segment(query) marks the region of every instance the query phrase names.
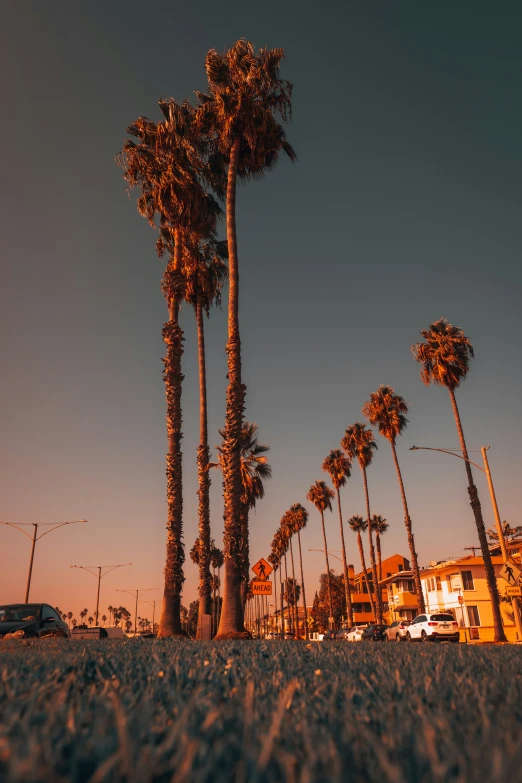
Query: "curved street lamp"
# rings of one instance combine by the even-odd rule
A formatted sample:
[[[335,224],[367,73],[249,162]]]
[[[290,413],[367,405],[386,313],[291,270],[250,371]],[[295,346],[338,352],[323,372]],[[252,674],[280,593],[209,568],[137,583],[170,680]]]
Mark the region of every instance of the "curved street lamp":
[[[24,603],[28,603],[32,574],[36,542],[49,533],[61,527],[72,524],[81,523],[87,523],[86,519],[76,520],[60,523],[22,523],[0,522],[1,524],[15,528],[28,537],[32,542],[32,546],[25,597]],[[32,536],[21,528],[34,526],[34,531]],[[38,527],[50,527],[50,529],[38,535]]]
[[[85,566],[71,565],[70,568],[75,568],[85,570],[94,575],[98,580],[98,584],[95,617],[96,625],[98,626],[100,590],[101,579],[113,570],[123,567],[132,565],[132,563],[123,564],[110,566],[91,566],[87,567]],[[102,573],[102,569],[106,569],[109,569],[104,573]],[[98,573],[92,570],[90,569],[98,569]]]
[[[135,597],[136,602],[135,605],[135,613],[134,634],[136,637],[137,629],[137,620],[138,600],[140,595],[157,589],[159,588],[150,588],[148,589],[135,589],[130,590],[126,589],[117,589],[117,592],[125,592]]]

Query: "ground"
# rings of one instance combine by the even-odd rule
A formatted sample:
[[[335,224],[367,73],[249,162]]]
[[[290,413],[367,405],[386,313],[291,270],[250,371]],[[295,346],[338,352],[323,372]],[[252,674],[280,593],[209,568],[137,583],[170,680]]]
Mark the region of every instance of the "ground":
[[[420,783],[444,781],[501,783],[519,780],[522,761],[522,648],[515,646],[419,645],[280,642],[243,642],[197,643],[185,641],[131,639],[93,642],[51,641],[0,644],[0,779],[6,783],[26,781],[57,783],[63,781],[198,782],[262,781]]]

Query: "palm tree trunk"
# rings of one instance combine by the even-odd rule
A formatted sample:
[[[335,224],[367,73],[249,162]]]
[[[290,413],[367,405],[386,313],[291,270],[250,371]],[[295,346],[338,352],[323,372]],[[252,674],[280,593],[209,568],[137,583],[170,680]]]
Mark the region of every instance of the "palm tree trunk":
[[[183,333],[178,322],[181,293],[182,239],[181,231],[177,228],[175,235],[173,270],[178,284],[169,302],[169,321],[163,326],[163,339],[167,347],[167,354],[164,360],[164,378],[166,389],[167,413],[166,419],[169,451],[166,458],[167,492],[167,506],[168,510],[165,576],[163,602],[158,637],[184,636],[180,618],[181,594],[184,581],[183,566],[185,556],[182,538],[182,513],[183,509],[182,482],[181,423],[182,425],[181,396],[183,376],[181,370],[181,363],[183,352]]]
[[[418,561],[418,556],[415,547],[414,538],[412,530],[412,523],[409,514],[408,506],[401,472],[396,451],[395,443],[391,440],[391,445],[393,457],[400,488],[405,518],[405,523],[414,579],[415,591],[417,596],[419,607],[419,614],[424,614],[426,610],[424,596],[421,583]]]
[[[241,356],[238,307],[239,283],[235,212],[237,173],[240,145],[240,138],[235,138],[231,149],[228,170],[226,216],[229,265],[228,338],[227,349],[228,386],[226,397],[225,436],[223,443],[224,523],[224,546],[225,568],[223,606],[217,639],[238,638],[249,636],[245,630],[240,590],[241,584],[240,553],[240,501],[242,490],[240,466],[240,439],[242,427],[246,387],[241,382]]]
[[[241,599],[243,608],[244,609],[248,592],[249,574],[249,505],[245,503],[241,502],[240,507],[240,519],[241,539],[240,558],[241,580]]]
[[[292,541],[292,537],[290,535],[289,539],[291,558],[292,569],[293,585],[292,589],[293,599],[293,604],[292,608],[295,619],[294,638],[299,638],[298,619],[298,610],[296,598],[296,586],[295,573],[293,553]]]
[[[361,468],[363,475],[366,504],[367,517],[370,559],[373,579],[373,585],[375,596],[376,621],[378,624],[382,623],[382,605],[381,590],[378,581],[377,567],[376,562],[371,525],[370,507],[369,498],[366,469],[362,467]]]
[[[364,553],[362,538],[359,530],[357,533],[357,537],[359,553],[363,572],[363,577],[365,581],[369,596],[372,612],[375,619],[376,617],[376,609],[375,604],[367,575],[367,570]]]
[[[198,629],[201,629],[202,617],[211,613],[211,585],[210,562],[210,476],[209,469],[210,453],[208,443],[208,428],[207,405],[206,374],[204,330],[204,316],[201,302],[198,297],[196,309],[198,348],[200,411],[200,441],[197,452],[198,480],[199,485],[198,494],[199,502],[198,506],[199,526],[199,618]]]
[[[286,551],[284,555],[285,569],[285,573],[286,597],[287,611],[289,622],[289,630],[293,633],[293,618],[289,598],[290,593],[289,589],[288,578],[288,573]]]
[[[284,640],[285,636],[284,635],[284,597],[282,583],[282,557],[279,562],[279,568],[280,590],[280,607],[281,627],[282,639]]]
[[[304,576],[302,558],[302,554],[300,536],[300,530],[297,531],[299,551],[300,565],[301,576],[302,584],[301,582],[303,599],[304,620],[305,636],[306,640],[310,639],[309,638],[309,634],[308,621],[306,600]]]
[[[376,539],[377,561],[377,569],[378,571],[379,583],[382,579],[382,562],[381,549],[380,534],[378,530],[376,530]]]
[[[337,494],[340,529],[342,546],[343,568],[345,587],[346,610],[347,614],[348,627],[351,628],[353,625],[353,612],[348,568],[346,556],[346,551],[344,533],[342,515],[340,493],[340,488],[337,488]]]
[[[492,608],[494,627],[494,641],[507,641],[503,627],[500,608],[500,602],[497,583],[487,540],[485,526],[483,520],[480,502],[477,489],[474,483],[462,426],[454,391],[449,387],[449,392],[466,469],[470,502],[474,515],[485,568],[487,584]]]
[[[333,618],[332,604],[331,593],[331,580],[327,547],[327,542],[325,528],[324,516],[324,512],[320,511],[321,516],[324,547],[327,572],[328,602],[329,600],[329,627],[331,622],[330,618]]]

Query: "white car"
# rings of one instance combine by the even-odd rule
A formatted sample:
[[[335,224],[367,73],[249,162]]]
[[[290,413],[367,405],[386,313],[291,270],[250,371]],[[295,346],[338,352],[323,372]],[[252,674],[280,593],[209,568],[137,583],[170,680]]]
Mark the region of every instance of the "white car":
[[[430,642],[443,641],[456,643],[460,642],[459,626],[452,614],[439,612],[437,613],[421,615],[416,617],[408,628],[406,635],[408,641]]]
[[[346,636],[346,640],[350,642],[360,642],[361,640],[362,634],[368,626],[367,623],[352,627]]]
[[[399,620],[393,622],[390,627],[386,629],[385,634],[386,638],[385,641],[390,642],[399,642],[406,641],[407,637],[407,630],[410,625],[410,621],[406,620]]]

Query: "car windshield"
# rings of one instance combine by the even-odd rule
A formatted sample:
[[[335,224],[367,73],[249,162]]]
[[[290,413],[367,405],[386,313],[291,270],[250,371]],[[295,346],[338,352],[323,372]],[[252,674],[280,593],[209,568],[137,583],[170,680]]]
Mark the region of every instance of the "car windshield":
[[[39,610],[38,605],[21,605],[19,606],[15,605],[13,606],[0,606],[0,623],[5,622],[14,622],[33,621],[37,618]]]
[[[454,617],[452,615],[448,614],[433,614],[435,615],[431,615],[431,620],[434,621],[445,622],[449,622],[454,621]]]

